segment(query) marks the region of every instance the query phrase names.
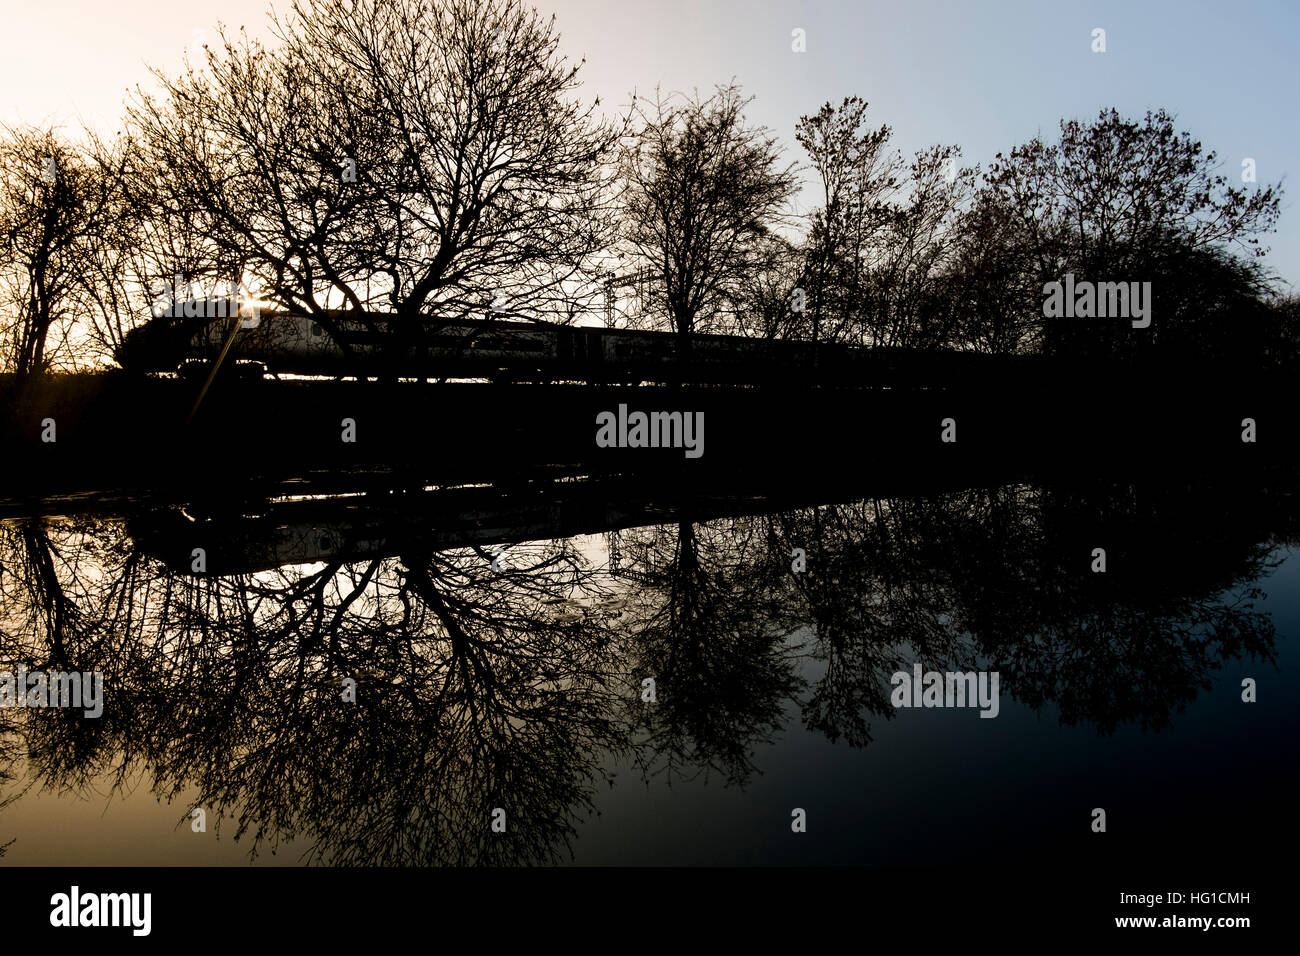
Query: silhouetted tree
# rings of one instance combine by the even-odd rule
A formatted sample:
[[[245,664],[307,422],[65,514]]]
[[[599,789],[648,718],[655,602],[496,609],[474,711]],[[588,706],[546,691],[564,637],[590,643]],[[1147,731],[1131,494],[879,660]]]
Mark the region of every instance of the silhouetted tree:
[[[51,129],[19,128],[0,132],[0,317],[0,337],[5,363],[21,378],[50,369],[57,364],[73,365],[88,349],[76,326],[77,317],[101,304],[104,238],[115,234],[115,216],[118,211],[118,171],[97,164],[93,145],[70,142]]]
[[[1190,314],[1177,312],[1178,286],[1189,278],[1178,266],[1189,254],[1205,259],[1211,249],[1257,257],[1265,252],[1259,237],[1275,227],[1282,193],[1276,185],[1258,189],[1233,186],[1219,170],[1218,156],[1175,128],[1173,117],[1163,111],[1148,113],[1142,121],[1126,120],[1113,109],[1103,110],[1093,122],[1062,121],[1060,140],[1051,144],[1038,137],[997,158],[985,177],[977,226],[983,248],[1007,247],[1024,259],[1023,273],[998,270],[1007,294],[995,293],[987,283],[979,292],[991,305],[1024,294],[1015,328],[1030,322],[1042,330],[1041,345],[1048,352],[1112,354],[1153,347],[1164,333]],[[1151,282],[1156,303],[1151,330],[1134,330],[1127,320],[1055,320],[1042,318],[1043,284],[1062,280],[1067,272],[1084,281]],[[1243,272],[1234,266],[1215,270],[1230,288],[1242,289]],[[979,269],[980,253],[968,249],[966,264]],[[968,337],[987,340],[967,324]],[[1000,239],[989,233],[1006,230]]]
[[[765,128],[746,126],[743,111],[748,102],[735,85],[721,86],[708,98],[657,95],[653,102],[635,98],[628,117],[630,128],[621,156],[623,234],[637,262],[650,271],[653,306],[687,346],[689,334],[714,329],[729,306],[743,297],[739,285],[753,265],[756,245],[770,236],[795,188],[793,166],[782,166],[780,146]]]
[[[955,254],[960,217],[973,188],[974,171],[958,168],[959,149],[938,145],[918,152],[908,166],[889,148],[890,128],[864,129],[867,102],[850,96],[838,108],[826,103],[816,116],[802,116],[796,133],[822,183],[823,205],[812,213],[807,245],[806,280],[810,287],[813,338],[867,345],[931,348],[948,344],[954,319],[945,278]]]
[[[548,310],[547,301],[565,301],[583,284],[585,259],[605,245],[606,158],[617,137],[573,99],[579,68],[559,55],[555,24],[513,0],[298,0],[288,18],[272,22],[280,44],[269,49],[245,37],[221,37],[219,48],[207,49],[204,68],[170,79],[159,74],[161,97],[140,94],[129,110],[129,126],[140,145],[138,181],[156,219],[176,205],[196,211],[213,261],[233,263],[274,302],[314,313],[332,330],[329,308],[381,309],[405,318],[426,315],[476,317]]]
[[[1014,211],[987,191],[980,192],[957,228],[958,241],[949,270],[945,273],[946,295],[952,321],[951,336],[953,345],[991,354],[1012,354],[1033,351],[1041,345],[1041,307],[1036,315],[1025,304],[1041,300],[1041,285],[1033,261],[1013,224]]]
[[[734,293],[735,303],[734,321],[725,331],[762,339],[783,340],[812,338],[809,329],[808,295],[804,287],[804,252],[790,241],[774,233],[753,244],[749,266],[741,274]]]
[[[872,250],[881,246],[888,217],[888,201],[898,187],[902,171],[900,157],[887,149],[892,130],[885,124],[874,130],[864,128],[867,102],[858,97],[847,97],[838,108],[827,102],[816,115],[801,117],[796,127],[796,139],[807,154],[822,187],[822,205],[811,214],[806,247],[806,279],[812,338],[816,341],[862,341],[867,274]]]
[[[956,167],[960,152],[955,147],[935,146],[918,152],[904,175],[902,194],[887,210],[881,244],[869,273],[864,320],[871,344],[917,348],[936,348],[949,345],[956,319],[949,301],[950,286],[947,281],[959,246],[959,224],[973,188],[975,171]]]

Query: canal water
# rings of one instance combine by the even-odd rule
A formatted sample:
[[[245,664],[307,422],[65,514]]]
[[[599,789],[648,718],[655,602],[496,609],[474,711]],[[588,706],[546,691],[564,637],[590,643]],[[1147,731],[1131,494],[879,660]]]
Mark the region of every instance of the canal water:
[[[0,707],[0,863],[85,865],[524,864],[830,864],[986,867],[1068,858],[1087,863],[1218,862],[1245,869],[1278,858],[1295,837],[1291,811],[1299,720],[1294,642],[1300,631],[1300,477],[1289,471],[1228,478],[1156,476],[1120,482],[1039,480],[803,504],[668,501],[635,509],[588,501],[585,534],[547,537],[544,505],[458,506],[455,523],[386,502],[381,520],[363,495],[225,510],[138,502],[112,513],[11,516],[0,525],[0,673],[102,673],[104,713],[41,705]],[[997,681],[996,712],[941,694],[942,706],[896,706],[916,669]]]

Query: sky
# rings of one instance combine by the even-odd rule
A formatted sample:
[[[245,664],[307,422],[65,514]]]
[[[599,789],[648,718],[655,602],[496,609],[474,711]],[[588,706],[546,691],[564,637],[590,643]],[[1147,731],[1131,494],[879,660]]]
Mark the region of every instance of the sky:
[[[790,161],[804,162],[793,136],[798,117],[854,94],[869,101],[868,122],[892,126],[895,146],[907,154],[936,142],[959,144],[965,163],[986,166],[996,155],[1038,134],[1054,136],[1061,118],[1089,119],[1111,105],[1130,118],[1164,107],[1176,116],[1178,125],[1220,156],[1225,174],[1240,183],[1242,159],[1252,158],[1260,185],[1282,182],[1288,193],[1266,263],[1289,283],[1300,285],[1300,210],[1294,190],[1300,134],[1295,97],[1300,81],[1300,3],[1286,0],[1235,3],[1174,0],[1075,3],[836,0],[666,0],[638,4],[617,0],[538,0],[538,10],[555,14],[564,54],[585,61],[583,94],[612,109],[627,105],[631,92],[708,90],[734,79],[754,100],[747,112],[749,122],[766,126],[787,144]],[[124,93],[138,84],[151,88],[150,65],[176,72],[185,49],[211,37],[218,21],[265,36],[267,0],[6,0],[0,35],[0,122],[56,123],[72,133],[83,124],[110,133],[119,126]],[[792,50],[792,30],[805,31],[805,52]],[[1092,52],[1096,28],[1105,30],[1106,52]],[[810,189],[799,202],[804,212],[817,202]]]

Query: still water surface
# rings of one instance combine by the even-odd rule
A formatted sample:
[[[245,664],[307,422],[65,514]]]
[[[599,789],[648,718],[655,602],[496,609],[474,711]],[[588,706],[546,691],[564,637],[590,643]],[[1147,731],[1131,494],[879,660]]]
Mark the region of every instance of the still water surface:
[[[980,867],[1069,856],[1081,863],[1180,859],[1249,865],[1275,857],[1295,839],[1290,810],[1299,724],[1292,643],[1300,628],[1300,515],[1294,475],[1231,481],[1172,479],[1062,486],[1030,483],[799,507],[664,508],[656,524],[632,526],[617,505],[586,504],[609,527],[588,534],[547,538],[546,506],[463,511],[453,533],[402,510],[378,519],[361,498],[217,514],[158,506],[116,515],[15,518],[0,525],[0,669],[102,670],[106,711],[97,721],[68,710],[0,709],[0,836],[6,864],[911,864]],[[976,708],[894,708],[891,676],[920,662],[925,670],[998,672],[999,715],[982,720]],[[1091,832],[1094,808],[1106,810],[1106,834]],[[1242,702],[1244,679],[1257,682],[1257,703]],[[192,829],[194,807],[206,812],[206,831]],[[803,810],[807,832],[792,832],[794,811]]]

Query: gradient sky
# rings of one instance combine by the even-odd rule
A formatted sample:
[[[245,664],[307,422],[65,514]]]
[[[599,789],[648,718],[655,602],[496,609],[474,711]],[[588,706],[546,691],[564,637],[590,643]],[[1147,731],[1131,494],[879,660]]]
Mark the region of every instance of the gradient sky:
[[[1188,0],[1055,3],[1002,0],[994,3],[759,0],[660,0],[643,4],[612,0],[540,0],[538,9],[555,13],[567,55],[586,58],[585,92],[614,107],[627,104],[631,89],[706,90],[733,77],[754,100],[747,115],[789,143],[789,159],[803,161],[792,136],[798,116],[854,93],[869,101],[868,121],[892,125],[895,145],[907,153],[935,142],[958,143],[967,162],[987,165],[994,155],[1039,133],[1053,135],[1061,117],[1090,118],[1112,105],[1131,118],[1162,106],[1176,115],[1179,125],[1221,156],[1224,171],[1238,181],[1243,157],[1254,158],[1260,183],[1276,183],[1295,171],[1300,142],[1295,98],[1300,76],[1300,3],[1277,0],[1234,4]],[[175,71],[185,49],[221,21],[263,35],[267,0],[121,0],[41,0],[7,4],[0,48],[0,122],[56,122],[71,131],[83,124],[111,132],[118,124],[124,90],[150,81],[146,63]],[[1300,208],[1288,194],[1267,263],[1287,281],[1300,284]],[[1106,29],[1107,53],[1091,52],[1091,31]],[[791,30],[806,30],[807,52],[791,52]],[[805,210],[817,199],[810,191],[800,203]]]

